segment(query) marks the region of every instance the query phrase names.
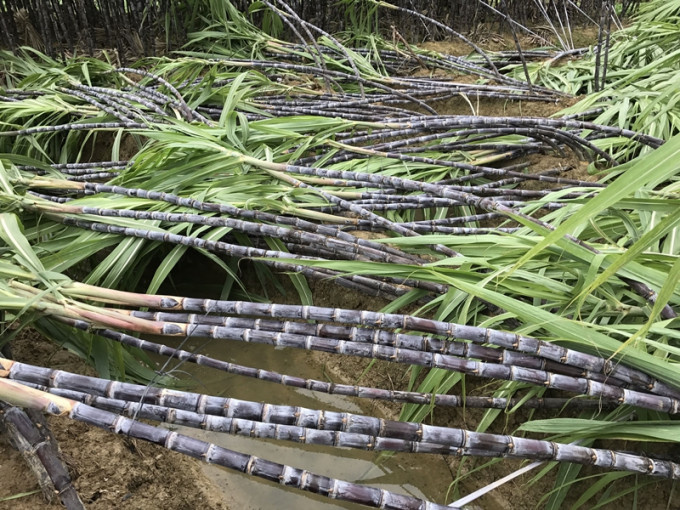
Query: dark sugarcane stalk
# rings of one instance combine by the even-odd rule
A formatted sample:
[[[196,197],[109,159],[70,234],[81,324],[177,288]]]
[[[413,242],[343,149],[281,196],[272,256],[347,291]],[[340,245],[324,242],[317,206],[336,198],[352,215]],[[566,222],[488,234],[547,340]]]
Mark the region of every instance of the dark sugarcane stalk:
[[[113,109],[112,106],[107,100],[108,105],[103,103],[96,99],[82,92],[62,87],[56,87],[56,90],[72,96],[77,97],[110,115],[116,118],[123,123],[131,123],[136,121],[127,114],[133,113],[128,109],[120,105],[116,105]]]
[[[370,211],[322,190],[309,185],[297,179],[281,173],[275,170],[269,170],[265,170],[272,175],[287,182],[296,187],[306,188],[311,189],[333,204],[341,208],[352,212],[364,219],[369,219],[379,225],[383,226],[389,230],[404,236],[418,236],[418,233],[402,227],[398,224],[391,221]],[[448,257],[455,257],[460,255],[457,252],[441,244],[436,244],[431,247],[436,251]]]
[[[431,114],[436,115],[437,112],[426,103],[406,93],[374,80],[370,80],[362,77],[358,78],[350,74],[339,71],[329,70],[325,72],[321,69],[315,67],[279,62],[249,60],[231,59],[220,59],[218,60],[206,60],[206,62],[211,64],[220,63],[224,65],[257,69],[283,69],[306,74],[312,74],[320,76],[328,75],[330,77],[343,79],[356,82],[366,86],[374,87],[388,92],[420,106]],[[381,78],[388,83],[392,82],[392,79]]]
[[[54,388],[26,383],[28,387],[82,403],[97,409],[101,409],[122,416],[127,416],[133,420],[146,419],[181,426],[262,439],[273,439],[311,445],[319,445],[375,451],[384,451],[454,455],[461,455],[460,449],[439,444],[391,438],[384,438],[366,434],[321,429],[273,423],[268,421],[258,421],[211,415],[167,407],[95,396],[77,391],[59,388]]]
[[[338,109],[331,110],[327,109],[320,110],[317,106],[303,107],[277,106],[263,105],[259,103],[250,103],[255,106],[269,113],[275,117],[286,117],[296,115],[307,115],[333,118],[340,117],[344,120],[362,122],[370,122],[384,120],[384,116],[375,114],[365,110],[362,112],[354,112]],[[219,113],[214,113],[214,118],[219,118]]]
[[[444,133],[432,136],[418,136],[413,140],[424,141],[432,139],[455,137],[465,137],[473,135],[484,135],[488,137],[514,135],[526,136],[544,142],[553,148],[556,152],[560,152],[559,143],[563,143],[572,149],[580,159],[585,160],[583,151],[587,149],[602,157],[614,165],[619,164],[606,153],[592,144],[589,140],[551,126],[546,127],[538,126],[487,126],[486,122],[476,123],[472,121],[465,128],[456,130],[450,128]],[[359,147],[351,147],[375,139],[402,137],[419,133],[421,129],[414,127],[402,130],[386,131],[380,131],[365,135],[345,139],[335,144],[349,154],[353,152],[359,152]],[[392,158],[408,160],[406,156],[401,155],[401,153],[388,150],[378,150],[379,146],[367,146],[360,149],[373,152],[362,152],[367,155],[379,155],[390,154]],[[440,163],[444,166],[451,166],[471,170],[488,168],[456,162]],[[383,146],[391,149],[408,145],[411,140],[397,140]],[[426,129],[431,130],[436,127],[436,123],[441,117],[432,120],[432,124]],[[336,156],[332,162],[347,160],[347,155],[343,160]],[[459,143],[463,144],[468,143],[463,139]],[[522,149],[519,145],[516,149]]]
[[[263,0],[262,3],[278,16],[285,25],[290,29],[300,42],[304,51],[309,55],[317,66],[327,72],[327,68],[324,60],[320,53],[320,49],[317,42],[304,24],[302,24],[300,18],[296,15],[292,17],[301,24],[302,27],[306,32],[314,48],[310,48],[305,38],[300,33],[296,27],[280,9],[278,9],[266,0]],[[324,75],[325,90],[328,92],[332,91],[330,81],[328,77]]]
[[[88,10],[85,6],[85,0],[74,0],[73,6],[73,10],[70,16],[73,22],[74,30],[78,33],[84,32],[89,54],[94,56],[94,40],[92,36],[92,32],[90,28],[93,24],[93,23],[88,22],[87,13]],[[73,12],[77,12],[79,24],[76,20],[75,16],[73,16]]]
[[[57,196],[44,194],[32,191],[28,191],[27,194],[45,200],[52,202],[59,203],[65,203],[73,200],[73,198],[65,197],[59,197]]]
[[[612,5],[611,0],[604,0],[605,4],[606,17],[606,21],[604,29],[605,33],[604,38],[604,55],[602,65],[601,89],[604,89],[606,85],[606,78],[608,66],[611,34],[611,23],[614,12]]]
[[[496,227],[488,228],[480,227],[482,228],[472,227],[448,227],[444,226],[430,227],[423,225],[418,225],[412,228],[413,230],[419,233],[435,233],[445,235],[484,235],[498,233],[516,233],[520,228],[512,227]]]
[[[16,30],[15,23],[8,23],[5,21],[6,17],[9,22],[10,16],[8,15],[10,12],[8,7],[4,2],[0,4],[0,32],[2,33],[3,41],[1,42],[13,51],[15,51],[16,45]]]
[[[185,198],[169,193],[150,191],[137,188],[129,188],[91,183],[82,183],[76,188],[93,193],[111,193],[146,199],[154,201],[163,201],[177,206],[209,212],[214,212],[230,216],[290,226],[306,231],[317,233],[321,235],[333,236],[350,243],[368,247],[410,260],[412,264],[422,264],[423,260],[417,256],[408,254],[398,249],[354,236],[333,226],[318,224],[299,218],[282,216],[260,211],[243,209],[229,205],[209,202],[204,202],[191,198]],[[38,181],[34,183],[35,187],[63,186],[63,184]],[[356,224],[354,220],[347,221]]]
[[[326,112],[334,111],[341,112],[362,112],[373,117],[409,117],[413,115],[412,111],[390,106],[382,105],[379,98],[368,95],[369,99],[363,100],[357,100],[351,97],[342,100],[332,100],[318,97],[303,99],[302,95],[296,95],[294,100],[293,98],[278,100],[272,99],[268,96],[250,99],[248,103],[260,108],[276,111],[277,108],[308,108],[312,107],[321,111]],[[204,108],[208,108],[213,115],[220,115],[222,111],[221,107],[214,106],[212,107],[198,107],[201,112]],[[367,112],[366,106],[370,106],[370,112]]]
[[[143,129],[149,126],[135,122],[100,122],[98,123],[72,123],[50,126],[40,126],[18,130],[0,131],[0,136],[21,136],[45,133],[51,133],[73,131],[103,129],[119,129],[123,128],[130,129]]]
[[[126,401],[134,400],[143,403],[153,403],[178,409],[230,418],[241,418],[261,422],[265,419],[279,425],[290,425],[318,430],[327,430],[369,435],[382,438],[442,445],[461,450],[457,454],[552,460],[569,462],[634,472],[673,479],[680,479],[680,464],[627,453],[511,436],[474,432],[462,429],[434,426],[411,422],[399,422],[347,413],[325,411],[224,398],[98,379],[9,361],[0,358],[0,376],[3,384],[21,386],[19,380],[46,386],[59,387],[112,398],[121,393]],[[48,400],[45,393],[25,386],[20,391],[40,393],[31,400],[31,407],[37,407],[53,414],[66,415],[96,425],[109,427],[113,431],[121,430],[135,437],[136,425],[155,429],[154,435],[162,434],[162,440],[155,441],[168,447],[176,433],[146,425],[113,413],[99,410],[63,397],[53,396]],[[107,417],[105,425],[96,417],[100,413]],[[211,451],[207,450],[199,457],[209,457]],[[183,450],[189,454],[190,448]]]
[[[406,293],[411,289],[403,288],[367,277],[352,275],[345,275],[339,272],[321,268],[315,268],[303,265],[297,265],[290,262],[280,262],[272,259],[299,260],[320,260],[316,258],[312,258],[281,251],[263,249],[232,244],[221,241],[211,241],[196,237],[136,228],[132,228],[80,220],[53,213],[47,213],[48,216],[66,225],[98,232],[120,235],[145,239],[150,241],[182,245],[240,258],[256,258],[261,262],[282,271],[291,271],[316,279],[326,279],[333,276],[333,281],[349,288],[355,288],[370,295],[388,297],[392,298]],[[417,286],[428,286],[427,282],[414,282]]]
[[[595,59],[593,83],[593,91],[598,92],[602,87],[604,82],[600,79],[600,75],[602,56],[602,52],[604,41],[604,37],[606,21],[606,17],[608,13],[608,9],[606,0],[601,2],[600,9],[600,17],[598,25],[598,32],[597,43],[595,47]]]
[[[638,379],[636,371],[630,369],[618,370],[619,374],[613,375],[614,369],[607,373],[599,371],[602,375],[587,373],[590,378],[557,374],[541,369],[518,367],[517,363],[527,361],[527,356],[505,354],[502,361],[508,360],[508,365],[473,361],[454,356],[436,353],[422,352],[382,345],[276,332],[261,331],[243,328],[153,322],[131,317],[127,318],[116,311],[106,310],[90,311],[78,305],[64,307],[70,317],[81,316],[96,323],[111,325],[140,332],[170,336],[199,337],[234,340],[328,352],[438,368],[489,378],[519,381],[601,398],[640,407],[674,413],[680,409],[680,399],[625,389],[601,381],[608,381],[608,377],[619,378],[623,377],[625,381],[644,385],[644,378]],[[18,283],[12,283],[14,289],[32,293],[32,288]],[[52,314],[58,316],[65,315],[53,306]],[[222,306],[232,306],[234,302],[215,302]],[[568,350],[549,344],[553,351]],[[570,351],[575,355],[588,359],[586,354]],[[128,293],[111,292],[112,295],[124,296]],[[303,307],[303,309],[328,310],[315,307]],[[78,288],[88,288],[78,284],[73,285]],[[191,302],[191,298],[184,298],[184,302]],[[362,317],[371,313],[361,312]],[[662,384],[657,390],[665,390]],[[557,362],[564,364],[564,358]],[[245,303],[245,309],[251,304]],[[583,365],[574,365],[583,369]],[[529,339],[532,344],[536,339]],[[603,363],[610,363],[600,358]]]
[[[376,1],[375,3],[380,6],[400,11],[419,18],[440,28],[459,39],[469,46],[485,60],[493,72],[495,76],[499,81],[503,81],[507,77],[503,77],[484,51],[466,37],[440,22],[413,10],[398,6],[382,1]]]
[[[157,312],[147,312],[129,311],[131,316],[159,323],[187,324],[187,335],[195,333],[199,326],[205,328],[218,327],[289,334],[297,337],[304,336],[305,342],[311,345],[314,340],[329,339],[333,342],[346,341],[392,347],[403,350],[444,354],[462,358],[474,359],[511,366],[550,371],[554,373],[584,378],[619,386],[634,387],[646,392],[646,387],[638,385],[632,380],[622,381],[609,374],[595,373],[525,353],[518,353],[508,349],[501,349],[448,339],[446,340],[411,334],[401,334],[377,329],[337,326],[325,324],[312,324],[283,321],[269,321],[235,317],[202,316]]]
[[[478,207],[489,212],[501,212],[512,218],[520,217],[550,231],[556,229],[552,225],[522,213],[512,207],[490,198],[484,198],[468,193],[453,190],[445,186],[441,186],[390,176],[348,171],[339,171],[261,161],[233,151],[234,156],[249,162],[268,171],[274,171],[335,178],[346,178],[371,182],[379,182],[386,186],[401,189],[422,191],[443,197],[460,200],[469,205]],[[657,300],[657,293],[649,288],[646,284],[623,277],[619,277],[639,295],[652,304]],[[575,237],[568,235],[564,238],[594,253],[600,253],[596,249]],[[662,309],[661,316],[667,319],[677,317],[676,313],[668,303]],[[359,153],[362,149],[354,147]]]
[[[101,180],[102,181],[108,181],[119,175],[119,172],[99,172],[97,173],[93,173],[74,176],[67,177],[67,180],[72,181],[84,181],[89,182]]]
[[[205,225],[216,227],[224,226],[255,236],[267,236],[287,241],[294,241],[298,243],[325,247],[331,254],[347,253],[351,257],[388,263],[403,264],[411,264],[414,260],[392,255],[380,250],[348,242],[337,238],[290,228],[222,217],[213,217],[183,213],[167,213],[159,211],[139,211],[123,209],[112,209],[70,205],[59,206],[51,205],[43,205],[37,202],[31,204],[25,203],[26,207],[33,210],[45,212],[54,212],[60,214],[93,215],[98,216],[131,218],[137,220],[152,220],[173,223],[187,223]]]
[[[424,62],[429,68],[436,68],[476,75],[485,79],[495,79],[496,75],[492,72],[485,68],[467,60],[453,55],[443,55],[439,58],[423,54],[421,54],[417,57]],[[392,50],[380,50],[379,55],[382,60],[391,60],[400,64],[413,59],[410,55],[404,56]],[[364,55],[368,54],[368,50],[358,48],[353,50]]]
[[[591,131],[615,137],[622,136],[657,149],[663,144],[664,140],[633,131],[570,118],[509,117],[496,117],[451,115],[441,116],[422,116],[408,121],[408,128],[415,130],[449,129],[460,126],[465,128],[501,126],[528,127],[536,126],[556,129],[568,129],[578,131]],[[402,129],[406,127],[402,121],[385,123],[380,127],[384,129]]]
[[[106,95],[125,99],[132,103],[138,103],[150,110],[154,112],[161,117],[166,117],[169,115],[159,107],[157,103],[144,98],[141,94],[133,94],[130,92],[109,88],[101,87],[92,87],[79,84],[73,84],[72,86],[86,92],[94,92]]]
[[[438,207],[450,207],[462,205],[462,202],[439,197],[434,197],[426,194],[412,195],[402,195],[384,194],[376,192],[341,193],[344,198],[351,199],[353,204],[361,205],[378,204],[382,203],[389,204],[401,203],[416,204],[420,204],[419,208]],[[379,224],[376,226],[384,226]]]
[[[465,136],[483,133],[495,133],[499,136],[514,135],[527,136],[544,141],[553,147],[559,153],[558,145],[560,142],[570,147],[581,160],[586,160],[582,152],[582,148],[591,150],[595,153],[614,165],[619,165],[612,157],[602,150],[594,146],[590,141],[567,132],[538,126],[530,128],[514,127],[476,128],[450,132],[449,136]],[[424,163],[443,166],[447,166],[475,171],[487,167],[482,167],[459,162],[429,158],[418,157],[397,152],[376,150],[365,147],[350,146],[346,140],[341,143],[328,141],[329,145],[339,147],[346,151],[362,153],[368,155],[387,157],[399,160]]]
[[[305,426],[277,423],[279,417],[261,416],[263,420],[237,418],[173,408],[168,406],[124,400],[93,395],[85,392],[61,388],[56,388],[21,382],[28,387],[86,404],[90,406],[134,419],[147,419],[182,426],[249,437],[283,440],[306,444],[358,449],[373,451],[386,451],[439,454],[457,456],[469,454],[468,450],[450,445],[400,439],[340,430],[327,430],[322,423],[315,426]]]
[[[37,13],[38,25],[40,31],[41,41],[45,48],[47,54],[53,57],[57,55],[56,54],[53,48],[53,39],[49,30],[50,24],[50,20],[46,10],[39,5],[39,1],[35,5],[30,5],[30,12]]]
[[[333,383],[312,379],[306,379],[276,372],[249,367],[174,348],[108,329],[93,329],[90,324],[82,320],[59,318],[57,319],[69,325],[118,342],[150,352],[241,376],[253,378],[286,386],[329,394],[422,405],[437,405],[453,407],[487,408],[506,409],[519,405],[526,405],[530,408],[546,408],[551,409],[560,408],[595,409],[605,408],[614,404],[594,399],[586,399],[579,397],[567,398],[537,398],[527,399],[515,398],[459,396],[444,394],[393,390],[371,387]]]
[[[19,395],[14,394],[12,400],[20,404],[58,416],[67,416],[72,419],[103,428],[113,433],[120,434],[158,444],[170,450],[194,457],[208,463],[215,464],[284,485],[312,492],[335,499],[353,502],[377,508],[390,508],[394,510],[447,510],[451,508],[424,501],[413,497],[395,494],[388,491],[343,481],[315,474],[308,471],[276,463],[260,458],[228,450],[219,446],[127,418],[68,399],[48,394],[25,386],[21,387],[12,381],[2,380],[0,386],[3,394],[18,390]]]
[[[56,443],[52,438],[47,423],[42,415],[33,410],[24,411],[18,407],[7,404],[0,400],[0,428],[7,436],[11,445],[20,452],[36,477],[48,502],[52,501],[56,494],[65,508],[69,510],[79,510],[85,508],[74,487],[67,469],[61,460]]]
[[[309,22],[301,18],[282,0],[276,0],[278,4],[279,4],[288,12],[304,27],[310,29],[319,33],[335,44],[337,49],[344,55],[348,62],[354,73],[355,77],[360,78],[361,75],[354,60],[344,46],[331,34]],[[360,95],[365,98],[365,92],[363,84],[359,83]],[[315,48],[320,55],[322,54],[322,48],[315,44]],[[307,32],[310,36],[310,40],[315,41],[308,29]]]
[[[175,87],[163,78],[150,72],[142,70],[126,67],[120,67],[114,70],[119,73],[126,73],[135,74],[152,79],[164,86],[173,94],[180,105],[180,110],[185,121],[189,122],[202,119],[203,117],[188,106],[183,97]]]
[[[365,201],[361,204],[363,209],[373,212],[378,211],[384,212],[387,211],[408,211],[422,209],[429,209],[435,206],[430,204],[416,201],[408,202],[386,203],[382,201]],[[343,210],[336,206],[319,207],[316,210],[323,213],[336,214]],[[389,230],[382,226],[377,225],[369,220],[364,220],[371,224],[373,228],[380,228],[382,231]],[[465,205],[462,203],[450,202],[449,206]]]
[[[388,330],[400,330],[437,335],[450,339],[469,340],[478,344],[490,344],[506,349],[533,354],[538,354],[545,359],[629,381],[646,388],[651,393],[676,398],[680,395],[677,390],[646,374],[612,359],[606,359],[533,338],[503,331],[432,320],[406,315],[322,307],[255,303],[236,301],[228,301],[156,295],[145,295],[107,289],[105,295],[96,287],[74,282],[69,287],[69,293],[76,296],[105,302],[152,308],[160,310],[196,312],[229,315],[322,321]]]
[[[121,170],[127,168],[131,162],[127,161],[103,161],[99,162],[74,163],[58,164],[51,164],[48,166],[64,174],[71,175],[81,175],[90,173],[94,170],[110,169],[113,170]],[[25,165],[16,165],[19,170],[35,172],[38,175],[43,175],[47,172],[44,168],[35,166]]]
[[[524,382],[547,388],[567,391],[611,401],[674,414],[680,412],[680,399],[640,392],[609,384],[608,376],[588,373],[589,378],[557,374],[546,370],[522,367],[515,364],[502,364],[480,361],[475,361],[451,355],[418,351],[382,345],[284,333],[263,331],[244,328],[184,325],[176,323],[155,323],[154,327],[160,328],[160,335],[242,341],[248,343],[258,343],[280,347],[287,347],[382,360],[392,362],[436,368],[492,379]],[[519,356],[510,359],[509,363],[523,358]]]
[[[527,63],[518,38],[517,35],[514,24],[508,22],[509,27],[516,47],[522,64],[526,80],[528,84],[529,90],[532,91],[532,84],[530,74],[527,65]],[[509,18],[508,13],[507,4],[505,0],[501,0],[501,6],[506,16],[505,17],[506,21]]]
[[[48,17],[52,27],[53,40],[59,44],[59,48],[62,60],[65,60],[64,45],[64,41],[65,39],[72,54],[74,50],[72,40],[61,19],[61,13],[62,9],[57,9],[55,4],[58,3],[54,0],[50,0],[47,4],[47,9],[43,9],[51,14]]]
[[[158,122],[164,120],[168,115],[154,105],[154,104],[137,97],[130,94],[122,93],[116,94],[114,90],[100,87],[89,87],[78,84],[72,84],[72,89],[76,89],[87,97],[93,97],[98,101],[107,105],[111,108],[120,112],[129,118],[135,117],[140,121],[151,123],[152,119],[148,117],[137,105],[133,104],[133,101],[143,104],[139,99],[144,102],[144,106],[148,106],[155,107],[154,111],[161,114],[161,119],[153,119]]]
[[[408,153],[438,152],[449,153],[456,151],[512,153],[507,156],[513,156],[520,153],[524,155],[538,152],[542,152],[552,147],[548,144],[528,139],[517,142],[482,142],[475,140],[464,139],[459,141],[425,145],[418,147],[412,147],[406,146],[395,149],[397,152]],[[498,154],[492,157],[500,158],[506,154]],[[496,138],[496,134],[492,134],[489,138]],[[483,135],[475,138],[488,138]],[[379,149],[379,147],[374,146],[373,149]]]

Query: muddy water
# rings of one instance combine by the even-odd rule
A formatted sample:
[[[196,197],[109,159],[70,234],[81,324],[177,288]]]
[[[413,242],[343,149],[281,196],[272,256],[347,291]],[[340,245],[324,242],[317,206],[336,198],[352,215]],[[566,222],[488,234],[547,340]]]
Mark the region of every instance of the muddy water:
[[[405,454],[396,454],[389,456],[384,453],[303,445],[287,442],[226,435],[182,428],[182,432],[230,449],[301,468],[320,474],[376,487],[442,503],[452,477],[448,466],[441,456]],[[197,382],[196,391],[217,395],[278,404],[297,405],[311,408],[362,413],[362,400],[316,393],[220,372],[186,363],[179,366],[174,361],[165,371],[172,369],[185,372]],[[218,467],[205,465],[206,474],[222,489],[230,509],[269,509],[294,510],[310,508],[331,509],[353,509],[362,507],[283,487]],[[183,349],[194,351],[227,361],[308,378],[327,380],[322,367],[314,362],[314,356],[307,352],[294,349],[276,349],[269,346],[211,340],[204,342],[199,339],[183,345]]]

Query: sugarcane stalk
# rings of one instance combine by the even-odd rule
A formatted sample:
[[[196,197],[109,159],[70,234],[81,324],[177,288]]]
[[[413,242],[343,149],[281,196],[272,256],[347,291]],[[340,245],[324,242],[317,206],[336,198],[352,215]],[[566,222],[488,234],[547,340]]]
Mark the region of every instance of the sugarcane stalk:
[[[118,105],[117,108],[113,108],[109,105],[104,104],[96,99],[82,92],[62,87],[57,87],[56,90],[79,98],[83,100],[108,114],[116,118],[123,123],[132,123],[135,121],[130,117],[126,115],[132,112],[130,112]]]
[[[66,415],[72,419],[102,428],[111,432],[151,442],[173,451],[188,455],[208,463],[212,463],[284,485],[320,494],[327,497],[356,503],[378,508],[391,508],[395,510],[442,510],[450,508],[414,498],[315,474],[308,471],[273,462],[257,457],[235,452],[219,446],[140,422],[72,400],[42,392],[0,377],[0,399],[4,399],[8,395],[12,395],[12,400],[21,405],[56,415]]]
[[[385,451],[438,454],[456,456],[466,455],[467,449],[445,444],[440,444],[416,440],[408,440],[391,437],[386,433],[385,437],[356,432],[347,432],[336,427],[327,429],[325,411],[319,411],[324,417],[317,423],[312,423],[308,420],[304,420],[305,426],[277,423],[283,418],[277,414],[262,416],[262,420],[212,415],[160,405],[130,401],[93,395],[85,392],[63,388],[52,388],[30,383],[24,383],[29,387],[83,403],[90,406],[134,419],[146,419],[176,425],[243,436],[288,441],[305,444],[358,449],[370,451]],[[359,420],[359,416],[347,416],[348,419]],[[301,414],[312,410],[300,409]]]
[[[341,323],[383,329],[395,329],[439,335],[451,339],[455,338],[469,340],[475,343],[495,345],[507,349],[536,354],[553,361],[616,377],[625,380],[637,381],[651,392],[661,395],[674,396],[678,395],[678,391],[640,371],[626,366],[615,360],[606,359],[521,335],[490,329],[432,320],[405,315],[320,307],[253,303],[148,295],[139,299],[137,304],[163,310],[179,310],[206,313],[309,320]],[[110,294],[125,299],[126,295],[117,291]],[[79,289],[88,290],[81,284],[77,284]]]
[[[159,211],[138,211],[123,209],[115,209],[70,205],[52,205],[41,204],[37,201],[31,203],[24,201],[23,206],[38,211],[65,214],[76,214],[131,218],[137,220],[152,220],[173,223],[188,223],[221,227],[227,227],[244,232],[249,235],[268,236],[286,241],[291,240],[305,244],[323,246],[332,253],[339,252],[346,252],[356,257],[363,257],[367,260],[371,260],[388,263],[407,264],[413,262],[412,258],[397,257],[389,253],[355,243],[350,243],[338,238],[291,228],[252,222],[224,217],[213,217],[184,213],[167,213]]]
[[[44,495],[49,503],[57,495],[67,510],[77,510],[85,508],[74,487],[67,469],[61,460],[56,443],[51,437],[48,426],[42,415],[29,410],[26,412],[19,408],[0,401],[0,430],[6,433],[12,446],[20,452],[36,477]]]
[[[411,422],[399,422],[352,414],[308,409],[294,406],[280,406],[135,385],[88,377],[9,361],[0,358],[0,377],[10,377],[11,381],[0,380],[0,392],[3,384],[25,379],[40,385],[59,387],[114,398],[118,391],[124,392],[127,398],[148,404],[156,400],[163,406],[210,415],[209,410],[214,410],[217,417],[240,418],[242,414],[254,417],[253,421],[295,426],[317,430],[327,430],[369,435],[382,438],[449,446],[460,450],[457,454],[507,457],[572,462],[618,470],[623,470],[673,479],[680,479],[680,464],[627,453],[511,436],[475,432],[462,429],[427,425]],[[115,432],[124,431],[136,437],[133,431],[138,424],[148,428],[143,433],[154,431],[153,435],[162,434],[164,439],[157,444],[168,444],[167,430],[162,430],[104,411],[61,397],[56,397],[65,403],[65,414],[94,425],[103,426],[100,416],[106,416],[106,426]],[[26,387],[23,391],[37,393],[42,404],[55,396]],[[206,416],[196,417],[185,416],[188,421],[198,423]]]
[[[27,128],[18,130],[0,131],[0,137],[5,136],[10,137],[23,136],[36,134],[60,132],[104,129],[108,130],[124,128],[129,129],[143,129],[148,126],[135,122],[101,122],[99,123],[69,123],[51,126],[39,126],[31,128]]]
[[[673,414],[680,412],[680,399],[635,391],[608,384],[606,376],[596,377],[590,374],[590,378],[580,377],[558,374],[545,370],[486,362],[474,361],[450,355],[415,351],[387,346],[309,336],[216,326],[206,326],[182,325],[175,323],[165,323],[159,327],[164,335],[232,340],[333,353],[443,369],[486,378],[526,382],[544,387],[567,391],[668,413]]]
[[[72,296],[104,302],[171,311],[183,311],[236,316],[265,317],[280,319],[298,319],[347,324],[382,330],[401,330],[405,332],[433,334],[448,339],[468,340],[477,344],[491,344],[503,349],[538,355],[547,360],[614,377],[643,388],[654,394],[676,398],[680,395],[677,390],[638,370],[627,366],[616,360],[607,359],[573,350],[551,343],[509,332],[439,321],[406,315],[323,307],[258,303],[189,298],[165,295],[148,295],[100,288],[75,281],[63,286],[63,290]],[[169,327],[177,333],[187,328],[179,325]]]
[[[118,194],[151,200],[166,202],[177,206],[209,212],[216,212],[228,216],[250,219],[284,225],[330,237],[336,237],[351,244],[354,244],[391,254],[414,263],[420,264],[424,261],[417,256],[409,254],[395,248],[357,237],[331,226],[318,224],[298,218],[294,218],[253,210],[247,210],[228,205],[209,202],[204,202],[191,198],[185,198],[169,193],[150,191],[137,188],[129,188],[91,183],[66,183],[62,181],[47,179],[33,179],[21,182],[35,188],[63,188],[84,190],[86,192]]]
[[[466,37],[447,26],[435,20],[416,11],[402,7],[394,5],[384,1],[379,1],[371,0],[376,4],[383,7],[404,12],[417,17],[435,25],[450,34],[456,37],[467,44],[485,60],[493,72],[496,78],[500,81],[507,81],[507,78],[502,76],[484,51]]]
[[[79,312],[84,317],[105,324],[126,324],[127,329],[148,333],[172,336],[203,337],[269,344],[284,347],[291,347],[322,351],[444,369],[489,378],[519,381],[596,397],[617,402],[674,414],[680,412],[680,399],[613,386],[608,379],[611,375],[585,373],[586,377],[575,375],[557,374],[544,369],[544,365],[540,363],[538,368],[532,368],[521,365],[537,366],[530,357],[505,353],[501,361],[508,364],[475,361],[453,355],[418,351],[385,345],[279,332],[263,331],[244,328],[146,321],[132,317],[127,318],[113,311],[105,313],[91,312],[84,308],[69,307],[71,317]],[[480,349],[475,357],[489,357],[494,355]],[[463,344],[461,354],[466,354],[469,348]],[[615,375],[611,382],[616,383]]]
[[[166,232],[125,227],[81,220],[51,213],[46,216],[52,217],[63,224],[98,232],[135,237],[151,241],[183,245],[203,249],[209,251],[242,258],[259,258],[264,263],[282,271],[291,271],[299,273],[318,279],[325,279],[330,275],[340,275],[340,273],[293,264],[287,260],[307,260],[311,258],[286,252],[249,247],[218,241],[212,241],[199,238]],[[338,283],[342,280],[343,285],[352,287],[355,279],[361,281],[357,284],[364,289],[374,289],[370,294],[377,295],[400,296],[409,290],[365,277],[343,276],[337,279]],[[287,262],[272,261],[267,259],[283,259]]]
[[[378,329],[347,327],[324,324],[314,324],[284,321],[272,321],[235,317],[204,316],[158,312],[129,311],[131,316],[160,323],[186,324],[187,334],[202,334],[196,329],[200,326],[206,328],[219,327],[290,334],[296,337],[305,336],[305,342],[310,344],[316,339],[326,338],[335,341],[347,341],[355,343],[364,343],[392,347],[402,350],[437,353],[463,358],[476,359],[511,366],[551,371],[559,374],[575,376],[619,386],[635,387],[645,390],[647,389],[636,385],[636,381],[630,380],[623,381],[610,374],[595,373],[525,353],[518,353],[512,350],[493,348],[449,339],[445,340],[418,335],[395,333]]]
[[[319,46],[306,25],[297,14],[288,7],[285,3],[279,2],[295,21],[299,23],[309,38],[314,49],[310,48],[306,40],[299,32],[295,26],[282,11],[274,6],[266,0],[261,1],[266,6],[273,12],[278,15],[282,22],[286,24],[297,37],[300,41],[304,48],[314,61],[317,66],[327,72],[327,68]],[[330,80],[325,73],[323,77],[327,92],[331,92]]]
[[[181,106],[181,112],[185,120],[189,122],[203,118],[188,106],[183,97],[175,87],[162,77],[147,71],[126,67],[120,67],[114,70],[119,73],[125,73],[134,74],[149,78],[165,86],[175,97]]]
[[[452,407],[486,408],[507,409],[521,404],[530,408],[558,408],[601,409],[613,405],[608,402],[577,397],[571,398],[541,398],[521,399],[494,397],[474,397],[409,391],[389,390],[380,388],[334,383],[312,379],[306,379],[276,372],[240,365],[149,341],[113,330],[93,328],[85,321],[58,317],[58,320],[76,328],[149,352],[208,367],[225,372],[288,386],[322,393],[424,405],[438,405]]]

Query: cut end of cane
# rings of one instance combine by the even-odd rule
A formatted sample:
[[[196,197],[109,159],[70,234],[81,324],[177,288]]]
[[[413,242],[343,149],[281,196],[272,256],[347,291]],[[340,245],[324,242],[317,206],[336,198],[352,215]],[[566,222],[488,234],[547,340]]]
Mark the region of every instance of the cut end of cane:
[[[19,407],[40,410],[52,415],[62,416],[70,413],[77,402],[72,400],[54,395],[32,388],[23,385],[11,380],[0,378],[0,399],[11,404]]]
[[[10,373],[11,368],[15,362],[4,358],[0,358],[0,377],[4,378],[8,378]]]

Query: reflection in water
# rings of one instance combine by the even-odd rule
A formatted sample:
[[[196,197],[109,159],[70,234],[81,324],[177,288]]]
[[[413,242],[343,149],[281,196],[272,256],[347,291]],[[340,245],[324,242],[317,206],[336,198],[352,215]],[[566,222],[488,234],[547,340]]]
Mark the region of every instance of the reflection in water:
[[[433,455],[396,454],[390,456],[384,453],[326,447],[221,434],[182,428],[182,432],[227,448],[347,481],[357,482],[442,503],[451,477],[448,466],[442,457]],[[195,391],[247,400],[355,413],[362,413],[357,400],[341,396],[322,394],[224,373],[186,363],[179,366],[174,362],[168,369],[173,367],[190,374],[197,384]],[[231,509],[257,510],[267,508],[294,510],[310,508],[331,509],[365,508],[278,485],[214,466],[204,465],[205,471],[224,493],[225,500]],[[314,363],[311,353],[294,349],[275,349],[270,346],[213,340],[199,341],[192,339],[192,343],[181,348],[231,362],[308,378],[325,379],[322,368]],[[166,336],[163,341],[171,345]]]

